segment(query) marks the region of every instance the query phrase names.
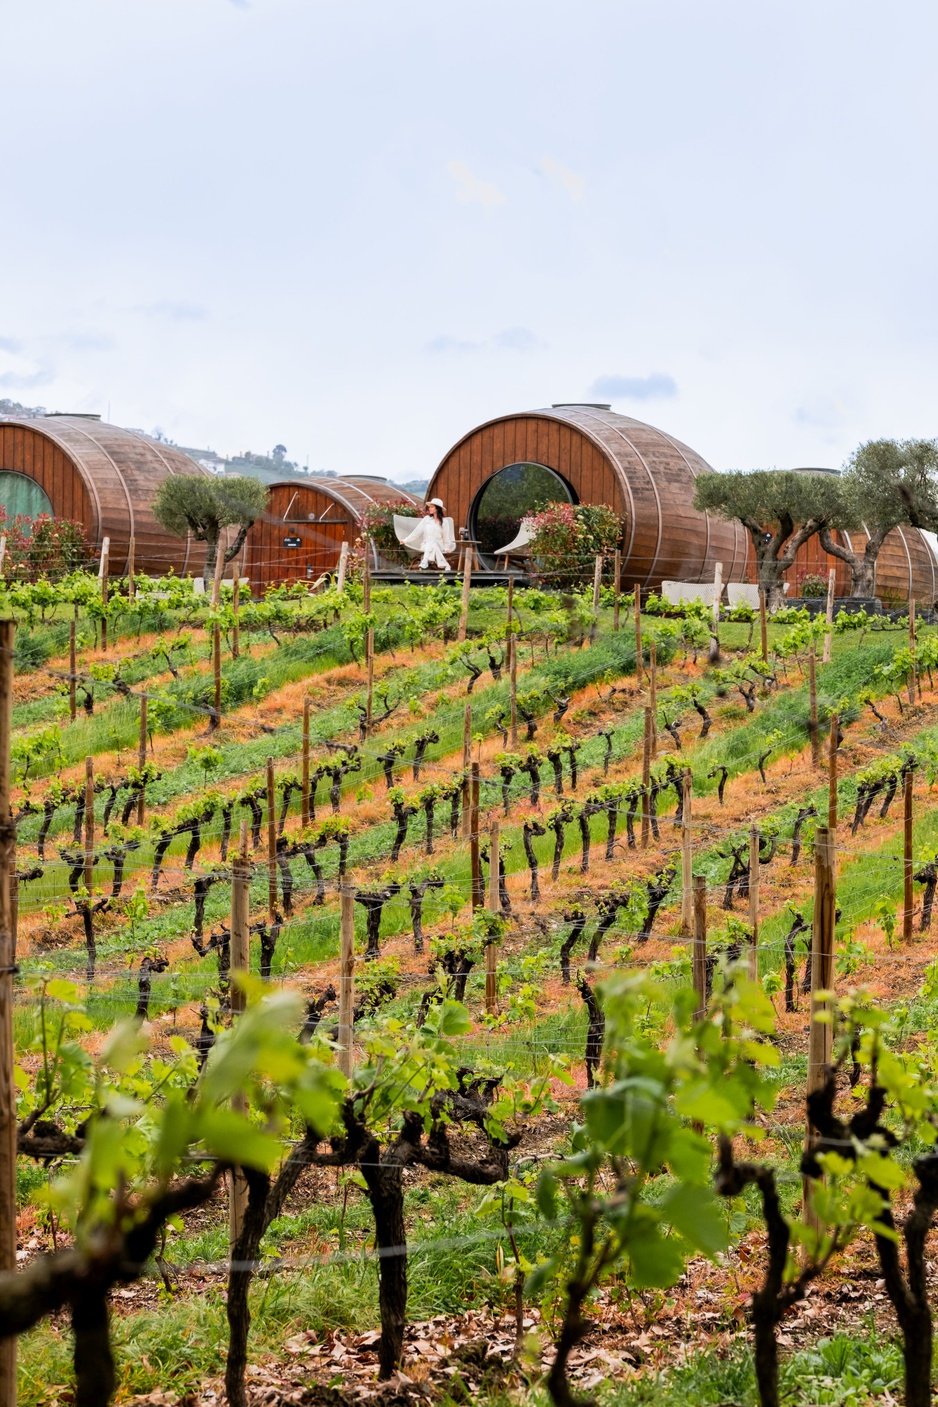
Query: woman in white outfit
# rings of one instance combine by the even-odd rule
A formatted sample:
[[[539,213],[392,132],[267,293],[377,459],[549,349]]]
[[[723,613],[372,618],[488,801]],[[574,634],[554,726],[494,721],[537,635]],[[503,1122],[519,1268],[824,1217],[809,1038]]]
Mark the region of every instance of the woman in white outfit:
[[[427,502],[424,516],[415,529],[404,541],[404,545],[422,551],[422,556],[419,567],[422,571],[433,565],[440,570],[449,570],[449,565],[443,553],[444,535],[443,523],[444,515],[443,504],[438,498]]]

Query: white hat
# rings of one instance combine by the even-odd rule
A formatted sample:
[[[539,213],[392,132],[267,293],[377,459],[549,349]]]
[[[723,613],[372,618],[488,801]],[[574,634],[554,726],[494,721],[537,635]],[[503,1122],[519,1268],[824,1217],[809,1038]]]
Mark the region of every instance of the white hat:
[[[444,506],[443,501],[438,498],[435,498],[428,501],[432,506],[436,506],[442,509]]]

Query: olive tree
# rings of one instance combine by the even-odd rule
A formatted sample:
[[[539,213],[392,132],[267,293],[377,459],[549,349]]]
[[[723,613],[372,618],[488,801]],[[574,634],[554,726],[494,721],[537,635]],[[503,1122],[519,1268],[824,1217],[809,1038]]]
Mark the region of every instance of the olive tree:
[[[884,439],[862,443],[845,463],[841,485],[848,517],[843,526],[865,530],[866,540],[844,546],[833,538],[829,525],[820,530],[820,540],[825,551],[847,563],[851,571],[851,595],[870,598],[875,592],[875,570],[879,553],[889,532],[902,524],[932,530],[938,526],[938,440],[897,440]]]
[[[259,480],[246,476],[214,477],[199,475],[172,475],[161,483],[153,503],[154,517],[168,531],[183,538],[190,532],[195,539],[206,544],[204,572],[206,579],[214,576],[219,541],[223,528],[237,527],[233,542],[224,552],[223,563],[228,563],[241,551],[248,531],[265,509],[268,493],[267,487]]]
[[[703,473],[696,479],[694,505],[700,511],[711,511],[725,519],[738,521],[749,531],[757,564],[758,582],[765,592],[767,606],[772,611],[783,603],[783,573],[792,567],[799,549],[814,535],[847,522],[849,515],[839,475],[789,470],[758,470],[753,472]]]

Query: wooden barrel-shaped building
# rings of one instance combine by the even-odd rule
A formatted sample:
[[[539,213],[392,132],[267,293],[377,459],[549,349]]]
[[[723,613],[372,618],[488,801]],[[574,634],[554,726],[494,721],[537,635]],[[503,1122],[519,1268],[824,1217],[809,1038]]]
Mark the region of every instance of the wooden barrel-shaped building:
[[[664,579],[699,582],[712,580],[716,563],[723,562],[723,581],[746,581],[749,567],[748,536],[742,526],[693,509],[694,479],[711,468],[694,450],[657,428],[612,411],[608,405],[566,404],[491,420],[468,433],[445,456],[430,482],[426,498],[440,497],[458,529],[464,526],[478,543],[482,564],[494,566],[494,553],[513,539],[522,518],[549,501],[609,505],[624,521],[622,583],[656,588]]]
[[[925,534],[913,527],[903,526],[892,530],[885,539],[878,555],[874,577],[874,592],[886,607],[902,605],[913,599],[922,606],[931,606],[938,597],[938,564],[931,544]],[[824,550],[818,536],[814,536],[799,550],[793,567],[784,574],[789,585],[788,599],[810,594],[804,590],[805,579],[816,578],[826,583],[831,567],[835,572],[835,594],[839,597],[849,597],[851,588],[851,571],[848,563]],[[847,531],[840,530],[833,533],[834,540],[852,552],[862,553],[870,533],[865,529]],[[839,473],[829,468],[807,468],[797,471],[808,473]],[[755,581],[755,560],[750,547],[751,575]]]
[[[300,580],[316,580],[319,576],[336,568],[343,540],[352,545],[360,534],[362,515],[371,504],[395,505],[404,503],[420,508],[422,499],[380,477],[354,475],[277,482],[271,486],[266,511],[250,530],[246,540],[245,568],[253,587]]]
[[[35,418],[0,420],[0,504],[11,519],[20,513],[32,518],[42,513],[82,524],[93,552],[99,553],[104,537],[109,538],[109,567],[116,576],[126,573],[131,537],[135,547],[135,570],[148,574],[202,572],[205,545],[170,534],[156,522],[151,505],[161,482],[172,474],[200,475],[206,472],[183,452],[138,432],[102,422],[98,416],[52,414]]]

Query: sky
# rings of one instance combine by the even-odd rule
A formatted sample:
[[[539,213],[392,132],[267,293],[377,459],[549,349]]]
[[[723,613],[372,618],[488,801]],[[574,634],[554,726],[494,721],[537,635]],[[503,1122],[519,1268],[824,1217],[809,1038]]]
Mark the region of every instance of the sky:
[[[277,442],[312,469],[426,478],[456,440],[487,418],[563,401],[601,401],[680,437],[718,469],[837,464],[863,439],[938,435],[938,262],[935,255],[937,116],[933,70],[938,12],[931,0],[640,0],[471,0],[84,0],[0,0],[6,60],[0,94],[0,396],[61,411],[86,411],[220,453],[267,452]]]

